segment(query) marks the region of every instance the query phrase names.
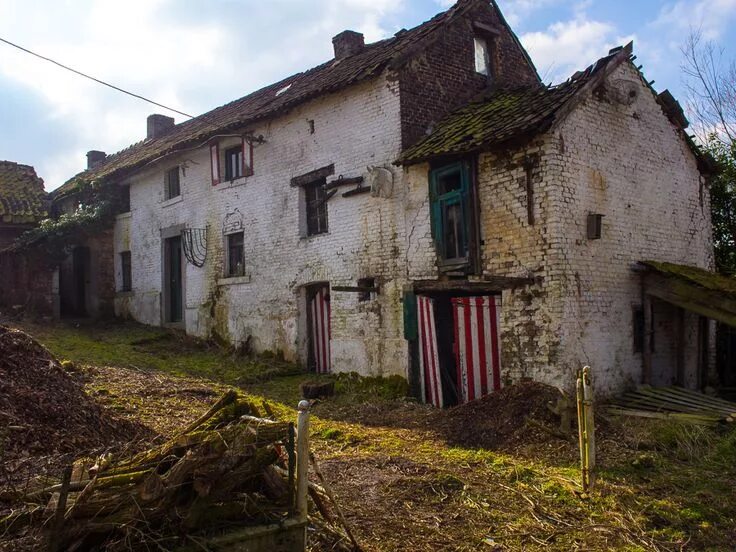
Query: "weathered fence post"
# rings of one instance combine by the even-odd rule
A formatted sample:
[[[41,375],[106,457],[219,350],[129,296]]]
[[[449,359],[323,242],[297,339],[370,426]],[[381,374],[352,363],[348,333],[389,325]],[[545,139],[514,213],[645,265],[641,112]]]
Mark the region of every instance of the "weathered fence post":
[[[579,441],[583,490],[587,492],[595,484],[595,437],[594,414],[594,401],[590,367],[586,366],[578,374],[576,389],[577,389],[577,404]]]
[[[309,444],[309,402],[305,400],[301,400],[298,405],[296,457],[297,463],[296,478],[297,484],[296,507],[297,513],[300,520],[306,522],[308,518],[308,494]]]

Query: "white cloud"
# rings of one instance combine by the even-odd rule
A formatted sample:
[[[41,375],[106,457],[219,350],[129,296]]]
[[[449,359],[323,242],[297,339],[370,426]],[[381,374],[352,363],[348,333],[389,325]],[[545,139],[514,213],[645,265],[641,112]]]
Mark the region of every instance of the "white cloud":
[[[271,82],[329,59],[332,51],[331,36],[349,27],[364,33],[368,41],[381,39],[391,32],[381,24],[386,16],[402,9],[404,0],[316,0],[307,4],[298,0],[276,0],[266,3],[229,0],[226,11],[221,3],[183,3],[172,0],[47,0],[43,2],[0,0],[0,36],[99,78],[185,112],[197,114],[237,98]],[[112,153],[144,137],[146,115],[163,110],[87,80],[0,43],[0,79],[21,85],[32,97],[40,99],[44,106],[37,118],[66,129],[64,143],[44,143],[44,136],[24,134],[23,129],[12,129],[22,149],[22,161],[33,163],[51,190],[84,167],[86,150],[99,149]],[[180,122],[184,117],[173,115]]]
[[[624,44],[630,41],[633,37],[621,37],[614,26],[606,22],[587,20],[581,17],[568,21],[552,23],[545,31],[524,33],[520,38],[536,65],[545,82],[558,82],[567,78],[577,70],[582,70],[599,58],[607,54],[612,47]]]
[[[680,1],[668,4],[662,8],[653,26],[672,35],[678,33],[672,39],[681,42],[683,37],[681,33],[686,33],[692,28],[700,30],[706,40],[716,40],[722,36],[736,18],[736,0],[699,0],[697,1]]]

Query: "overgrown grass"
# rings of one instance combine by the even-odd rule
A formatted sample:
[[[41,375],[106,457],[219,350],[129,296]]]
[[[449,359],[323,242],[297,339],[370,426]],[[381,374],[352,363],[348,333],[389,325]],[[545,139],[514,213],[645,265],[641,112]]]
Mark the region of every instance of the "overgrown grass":
[[[610,421],[607,431],[616,432],[609,445],[602,434],[597,488],[587,496],[580,493],[578,465],[559,460],[553,447],[524,458],[483,449],[452,447],[427,430],[381,427],[332,419],[332,411],[363,402],[380,409],[407,394],[404,379],[360,378],[354,375],[324,376],[303,373],[287,363],[271,358],[250,359],[238,357],[214,345],[193,340],[175,332],[128,324],[112,324],[99,327],[37,326],[26,328],[61,358],[80,364],[124,366],[176,375],[188,375],[243,388],[259,404],[265,400],[279,417],[293,419],[301,382],[334,379],[337,394],[316,408],[312,426],[313,447],[321,459],[350,467],[364,461],[390,464],[397,459],[411,466],[407,474],[389,482],[342,483],[342,493],[349,496],[359,486],[375,487],[374,494],[356,494],[344,508],[354,512],[370,506],[360,500],[387,500],[366,514],[381,520],[371,522],[363,535],[378,550],[400,549],[410,543],[401,541],[401,522],[428,519],[420,528],[423,537],[445,543],[431,549],[475,550],[495,542],[505,550],[731,550],[736,539],[736,431],[700,427],[685,423],[644,420]]]

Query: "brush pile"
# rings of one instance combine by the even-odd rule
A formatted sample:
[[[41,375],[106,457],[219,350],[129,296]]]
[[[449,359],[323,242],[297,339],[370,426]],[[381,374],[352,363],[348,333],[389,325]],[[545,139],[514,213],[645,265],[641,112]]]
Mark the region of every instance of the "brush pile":
[[[27,505],[0,522],[0,531],[16,531],[26,525],[43,526],[46,538],[56,550],[131,550],[171,549],[190,546],[200,549],[213,539],[232,539],[230,533],[294,520],[294,432],[291,424],[261,417],[257,407],[230,390],[208,412],[170,441],[127,458],[114,459],[108,456],[78,459],[59,482],[38,488],[17,499]],[[322,522],[321,528],[331,533],[336,542],[343,538],[338,529],[331,530]]]
[[[134,440],[149,434],[142,426],[114,418],[86,395],[81,385],[68,373],[64,370],[58,360],[44,347],[27,334],[19,330],[0,325],[0,448],[5,462],[23,456],[45,454],[88,451]]]

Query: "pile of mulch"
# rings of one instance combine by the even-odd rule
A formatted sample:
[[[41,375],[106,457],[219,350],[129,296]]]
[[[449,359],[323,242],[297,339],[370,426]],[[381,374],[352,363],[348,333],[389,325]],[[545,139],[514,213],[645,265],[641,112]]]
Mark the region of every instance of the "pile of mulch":
[[[88,397],[75,377],[64,370],[58,360],[44,347],[27,334],[19,330],[0,325],[0,452],[4,461],[26,457],[68,453],[73,452],[77,454],[91,452],[107,447],[151,437],[151,433],[144,426],[124,420],[118,420]]]
[[[437,429],[450,444],[458,446],[512,451],[531,443],[544,443],[557,440],[553,434],[559,427],[559,417],[548,409],[548,403],[554,405],[560,395],[560,391],[553,387],[534,381],[525,381],[509,386],[482,398],[447,410],[442,418],[437,420]],[[539,426],[547,428],[551,431],[545,431]]]

